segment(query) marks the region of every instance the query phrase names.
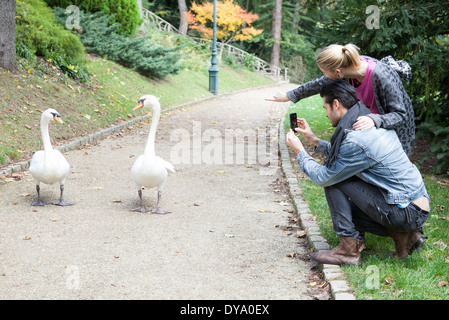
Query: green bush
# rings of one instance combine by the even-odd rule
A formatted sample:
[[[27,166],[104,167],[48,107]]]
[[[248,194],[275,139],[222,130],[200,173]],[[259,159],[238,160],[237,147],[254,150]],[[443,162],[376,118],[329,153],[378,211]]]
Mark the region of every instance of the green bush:
[[[55,65],[58,69],[71,78],[77,80],[81,82],[87,82],[90,76],[87,68],[81,65],[73,63],[69,58],[56,52],[47,52],[45,57],[47,61]]]
[[[438,125],[433,122],[424,122],[418,125],[419,134],[425,137],[429,138],[431,145],[429,150],[430,152],[426,152],[423,156],[422,163],[428,159],[433,155],[435,155],[438,161],[437,165],[433,169],[434,174],[445,174],[449,176],[449,127],[442,126]]]
[[[178,63],[182,55],[175,53],[176,48],[169,48],[161,46],[151,41],[149,37],[143,37],[129,38],[117,33],[120,27],[119,23],[110,24],[110,20],[114,17],[104,15],[101,11],[93,14],[80,12],[81,16],[80,23],[83,31],[80,38],[88,52],[93,52],[110,60],[135,70],[145,76],[153,78],[161,79],[170,74],[175,74],[181,70],[182,66]],[[59,8],[54,8],[54,12],[60,21],[65,21],[66,14],[65,9]]]
[[[37,59],[34,53],[22,43],[18,43],[16,46],[16,55],[28,61],[25,62],[19,59],[18,64],[23,67],[33,69],[35,74],[49,74],[49,64],[50,64],[56,67],[63,73],[69,77],[80,82],[88,82],[90,75],[85,66],[73,62],[70,58],[63,54],[51,51],[46,51],[44,54],[45,63],[42,59]]]
[[[39,56],[45,56],[46,52],[51,51],[63,54],[70,58],[75,63],[82,63],[85,59],[85,52],[82,44],[78,37],[59,24],[57,22],[52,11],[43,0],[17,0],[16,5],[16,43],[22,45],[27,48],[33,53]]]
[[[71,5],[76,5],[81,10],[92,13],[103,11],[105,14],[113,16],[109,22],[111,25],[115,23],[120,23],[120,27],[117,31],[117,33],[127,36],[133,36],[138,30],[143,21],[140,15],[139,8],[136,0],[44,0],[52,7],[58,7],[65,8]]]

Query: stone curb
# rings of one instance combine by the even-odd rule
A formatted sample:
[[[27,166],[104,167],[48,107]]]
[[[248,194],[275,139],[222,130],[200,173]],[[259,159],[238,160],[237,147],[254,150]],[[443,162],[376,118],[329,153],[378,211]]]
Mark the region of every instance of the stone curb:
[[[314,219],[314,215],[311,213],[307,202],[303,199],[296,175],[292,167],[288,148],[285,139],[286,133],[284,127],[284,120],[289,108],[287,108],[280,121],[279,128],[279,149],[281,165],[282,170],[288,183],[290,196],[298,218],[300,226],[306,230],[306,235],[309,246],[313,252],[324,251],[330,250],[330,246],[322,235],[319,227]],[[319,267],[323,274],[324,280],[329,283],[331,295],[334,300],[357,300],[340,266],[325,264],[319,264]]]
[[[132,119],[117,125],[112,126],[95,133],[85,136],[69,142],[63,145],[53,147],[63,153],[68,151],[73,150],[85,145],[105,138],[109,135],[118,132],[124,128],[131,127],[140,122],[151,118],[151,114],[147,114]],[[161,110],[161,114],[184,107],[225,96],[246,91],[267,88],[280,85],[288,82],[277,82],[277,83],[268,85],[243,89],[199,99]],[[0,175],[11,175],[11,174],[27,170],[31,161],[31,157],[30,159],[23,161],[11,164],[0,170]]]

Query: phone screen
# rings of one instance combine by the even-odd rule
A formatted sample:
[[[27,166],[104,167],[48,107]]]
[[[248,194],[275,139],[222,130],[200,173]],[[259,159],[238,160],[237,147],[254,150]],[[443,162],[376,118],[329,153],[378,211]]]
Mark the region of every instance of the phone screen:
[[[297,129],[297,114],[295,113],[291,113],[290,116],[290,127],[294,132],[296,127]]]

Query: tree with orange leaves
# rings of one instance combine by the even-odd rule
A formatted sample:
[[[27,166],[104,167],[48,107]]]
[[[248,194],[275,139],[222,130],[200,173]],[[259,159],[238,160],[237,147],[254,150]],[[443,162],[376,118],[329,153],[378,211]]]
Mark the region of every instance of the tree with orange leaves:
[[[217,29],[216,34],[217,40],[223,44],[227,44],[231,41],[243,41],[251,39],[255,36],[259,35],[263,30],[254,28],[251,25],[254,20],[258,19],[258,15],[253,13],[249,13],[238,5],[233,3],[233,0],[224,0],[222,1],[217,1]],[[213,31],[212,27],[213,23],[213,2],[206,2],[200,5],[195,2],[193,2],[190,9],[187,13],[187,19],[191,29],[197,30],[205,39],[212,39],[213,35]],[[222,51],[224,46],[221,46],[219,56],[219,60],[221,60]]]

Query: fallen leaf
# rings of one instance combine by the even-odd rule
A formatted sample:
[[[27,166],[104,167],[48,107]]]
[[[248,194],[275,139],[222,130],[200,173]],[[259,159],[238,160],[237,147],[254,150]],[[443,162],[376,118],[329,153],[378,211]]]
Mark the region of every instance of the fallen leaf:
[[[19,181],[23,179],[23,175],[20,173],[12,173],[10,177],[15,181]],[[17,151],[19,151],[18,149]]]
[[[31,240],[31,237],[27,236],[26,236],[22,239],[25,240]]]
[[[319,283],[319,288],[324,288],[328,285],[328,281],[323,281],[320,285]]]
[[[304,230],[298,230],[296,234],[296,237],[301,238],[305,236],[306,235],[306,231]]]
[[[448,285],[448,281],[442,280],[443,281],[439,281],[437,285],[439,287],[444,287]]]
[[[441,239],[437,241],[432,244],[439,247],[439,249],[443,250],[448,247],[447,246]]]
[[[439,184],[442,186],[448,187],[449,186],[449,182],[445,181],[438,181],[438,185]]]
[[[297,254],[295,253],[287,253],[286,255],[287,257],[291,257],[292,258],[297,256]]]
[[[298,223],[298,218],[294,217],[289,217],[289,222],[294,224]]]
[[[227,172],[223,170],[217,170],[217,173],[222,174]]]

